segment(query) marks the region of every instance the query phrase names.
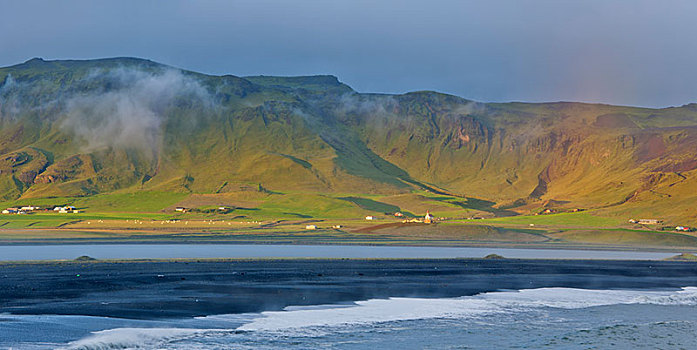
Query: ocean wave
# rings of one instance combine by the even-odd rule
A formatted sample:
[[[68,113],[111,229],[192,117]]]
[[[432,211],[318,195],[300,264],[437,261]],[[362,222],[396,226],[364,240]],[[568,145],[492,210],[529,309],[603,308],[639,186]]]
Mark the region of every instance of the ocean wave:
[[[548,308],[574,309],[623,304],[688,305],[697,305],[697,288],[688,287],[677,291],[604,290],[594,290],[567,288],[544,288],[513,291],[490,292],[468,297],[431,299],[425,298],[401,298],[375,299],[356,302],[353,307],[340,306],[334,309],[330,306],[308,309],[287,308],[283,311],[262,312],[262,316],[236,329],[246,331],[283,332],[290,330],[300,331],[310,335],[317,334],[319,328],[412,320],[446,318],[472,318],[498,313],[507,313],[522,312],[533,309]]]
[[[697,305],[697,287],[687,287],[675,293],[667,295],[645,295],[639,296],[633,300],[633,303],[642,304],[667,305],[678,305],[693,306]]]
[[[349,304],[306,306],[290,306],[281,311],[271,311],[258,314],[226,315],[215,315],[197,318],[190,326],[200,326],[201,328],[118,328],[95,332],[89,336],[68,344],[67,349],[117,349],[174,348],[176,342],[211,336],[252,333],[266,334],[275,333],[284,336],[314,337],[323,335],[346,326],[357,326],[391,322],[431,319],[463,319],[486,320],[487,316],[504,313],[513,314],[546,308],[571,309],[627,304],[676,305],[697,305],[697,287],[687,287],[676,291],[608,290],[594,290],[567,288],[545,288],[492,292],[457,298],[397,298],[364,300]],[[202,328],[213,325],[231,329]]]
[[[170,328],[117,328],[94,332],[89,336],[70,343],[63,349],[70,350],[93,350],[126,349],[159,348],[174,341],[178,341],[200,336],[207,334],[232,332],[235,330],[215,329]]]

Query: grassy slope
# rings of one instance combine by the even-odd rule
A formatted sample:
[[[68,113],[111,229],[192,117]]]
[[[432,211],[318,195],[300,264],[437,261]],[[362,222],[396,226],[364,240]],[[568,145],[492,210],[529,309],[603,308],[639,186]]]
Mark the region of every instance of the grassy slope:
[[[109,149],[85,153],[59,128],[60,109],[30,109],[15,118],[0,117],[0,160],[28,154],[28,162],[0,162],[0,193],[5,200],[1,205],[33,204],[44,205],[71,204],[89,209],[85,218],[132,216],[167,218],[163,210],[188,200],[192,206],[215,205],[218,201],[239,207],[234,214],[253,219],[355,218],[397,210],[420,216],[428,209],[437,216],[456,218],[499,215],[504,212],[491,205],[505,206],[527,215],[548,206],[556,209],[589,208],[596,210],[571,214],[490,219],[491,225],[543,225],[561,227],[602,227],[622,225],[629,218],[663,218],[670,224],[697,224],[694,192],[697,187],[697,130],[697,108],[692,105],[661,110],[575,103],[526,104],[475,104],[460,98],[426,91],[396,96],[357,94],[333,77],[215,77],[186,72],[215,94],[216,108],[182,104],[165,111],[163,151],[155,160],[131,149]],[[103,89],[103,82],[84,79],[96,69],[132,68],[153,73],[166,68],[152,62],[133,59],[46,62],[34,60],[18,66],[0,69],[0,83],[12,75],[14,81],[34,87],[27,90],[0,90],[5,98],[25,97],[19,106],[30,107],[77,93]],[[73,219],[33,216],[7,219],[6,227],[54,226]],[[65,180],[47,184],[30,180],[49,175],[65,175]],[[207,202],[199,199],[208,195],[215,196]]]

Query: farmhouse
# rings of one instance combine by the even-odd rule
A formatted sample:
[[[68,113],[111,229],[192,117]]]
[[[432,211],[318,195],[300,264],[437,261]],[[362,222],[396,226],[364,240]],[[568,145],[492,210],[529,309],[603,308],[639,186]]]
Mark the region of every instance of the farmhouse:
[[[690,232],[691,230],[691,228],[686,226],[678,226],[674,229],[677,231],[686,232]]]
[[[305,228],[307,230],[316,230],[317,228],[317,226],[315,225],[306,225]]]
[[[375,217],[373,216],[367,216],[366,215],[365,220],[375,220]]]
[[[176,207],[175,210],[177,212],[186,212],[186,208],[184,207]]]
[[[662,220],[654,219],[639,219],[638,222],[638,224],[649,225],[661,224]]]
[[[2,214],[14,214],[18,213],[19,209],[17,208],[8,208],[4,210],[3,209]]]
[[[62,206],[64,207],[58,206],[60,207],[55,207],[53,210],[58,212],[59,213],[63,214],[72,212],[73,213],[79,213],[79,211],[73,206]]]

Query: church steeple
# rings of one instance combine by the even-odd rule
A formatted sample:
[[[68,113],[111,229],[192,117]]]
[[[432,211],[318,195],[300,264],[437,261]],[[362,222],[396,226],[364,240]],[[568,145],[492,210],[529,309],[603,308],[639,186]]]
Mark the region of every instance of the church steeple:
[[[433,214],[432,216],[428,210],[424,218],[424,223],[433,223],[434,219]]]

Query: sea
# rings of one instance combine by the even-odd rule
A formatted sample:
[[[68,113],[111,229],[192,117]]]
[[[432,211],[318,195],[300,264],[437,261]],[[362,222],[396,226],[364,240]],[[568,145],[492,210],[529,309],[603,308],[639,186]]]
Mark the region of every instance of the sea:
[[[0,315],[0,348],[7,349],[697,349],[697,287],[685,287],[677,290],[602,290],[559,288],[507,290],[453,298],[395,298],[363,300],[343,304],[296,307],[290,306],[281,311],[159,320],[136,320],[82,316],[29,315]]]
[[[341,349],[668,349],[697,349],[697,285],[686,285],[681,288],[649,289],[585,289],[556,287],[490,291],[466,296],[442,298],[401,297],[361,300],[336,304],[289,306],[277,311],[235,314],[216,314],[200,317],[154,319],[131,319],[82,315],[30,315],[0,314],[0,349]],[[527,251],[496,251],[511,256],[523,254]],[[538,254],[558,254],[554,250],[541,253],[538,249]],[[464,251],[447,251],[459,255]]]

